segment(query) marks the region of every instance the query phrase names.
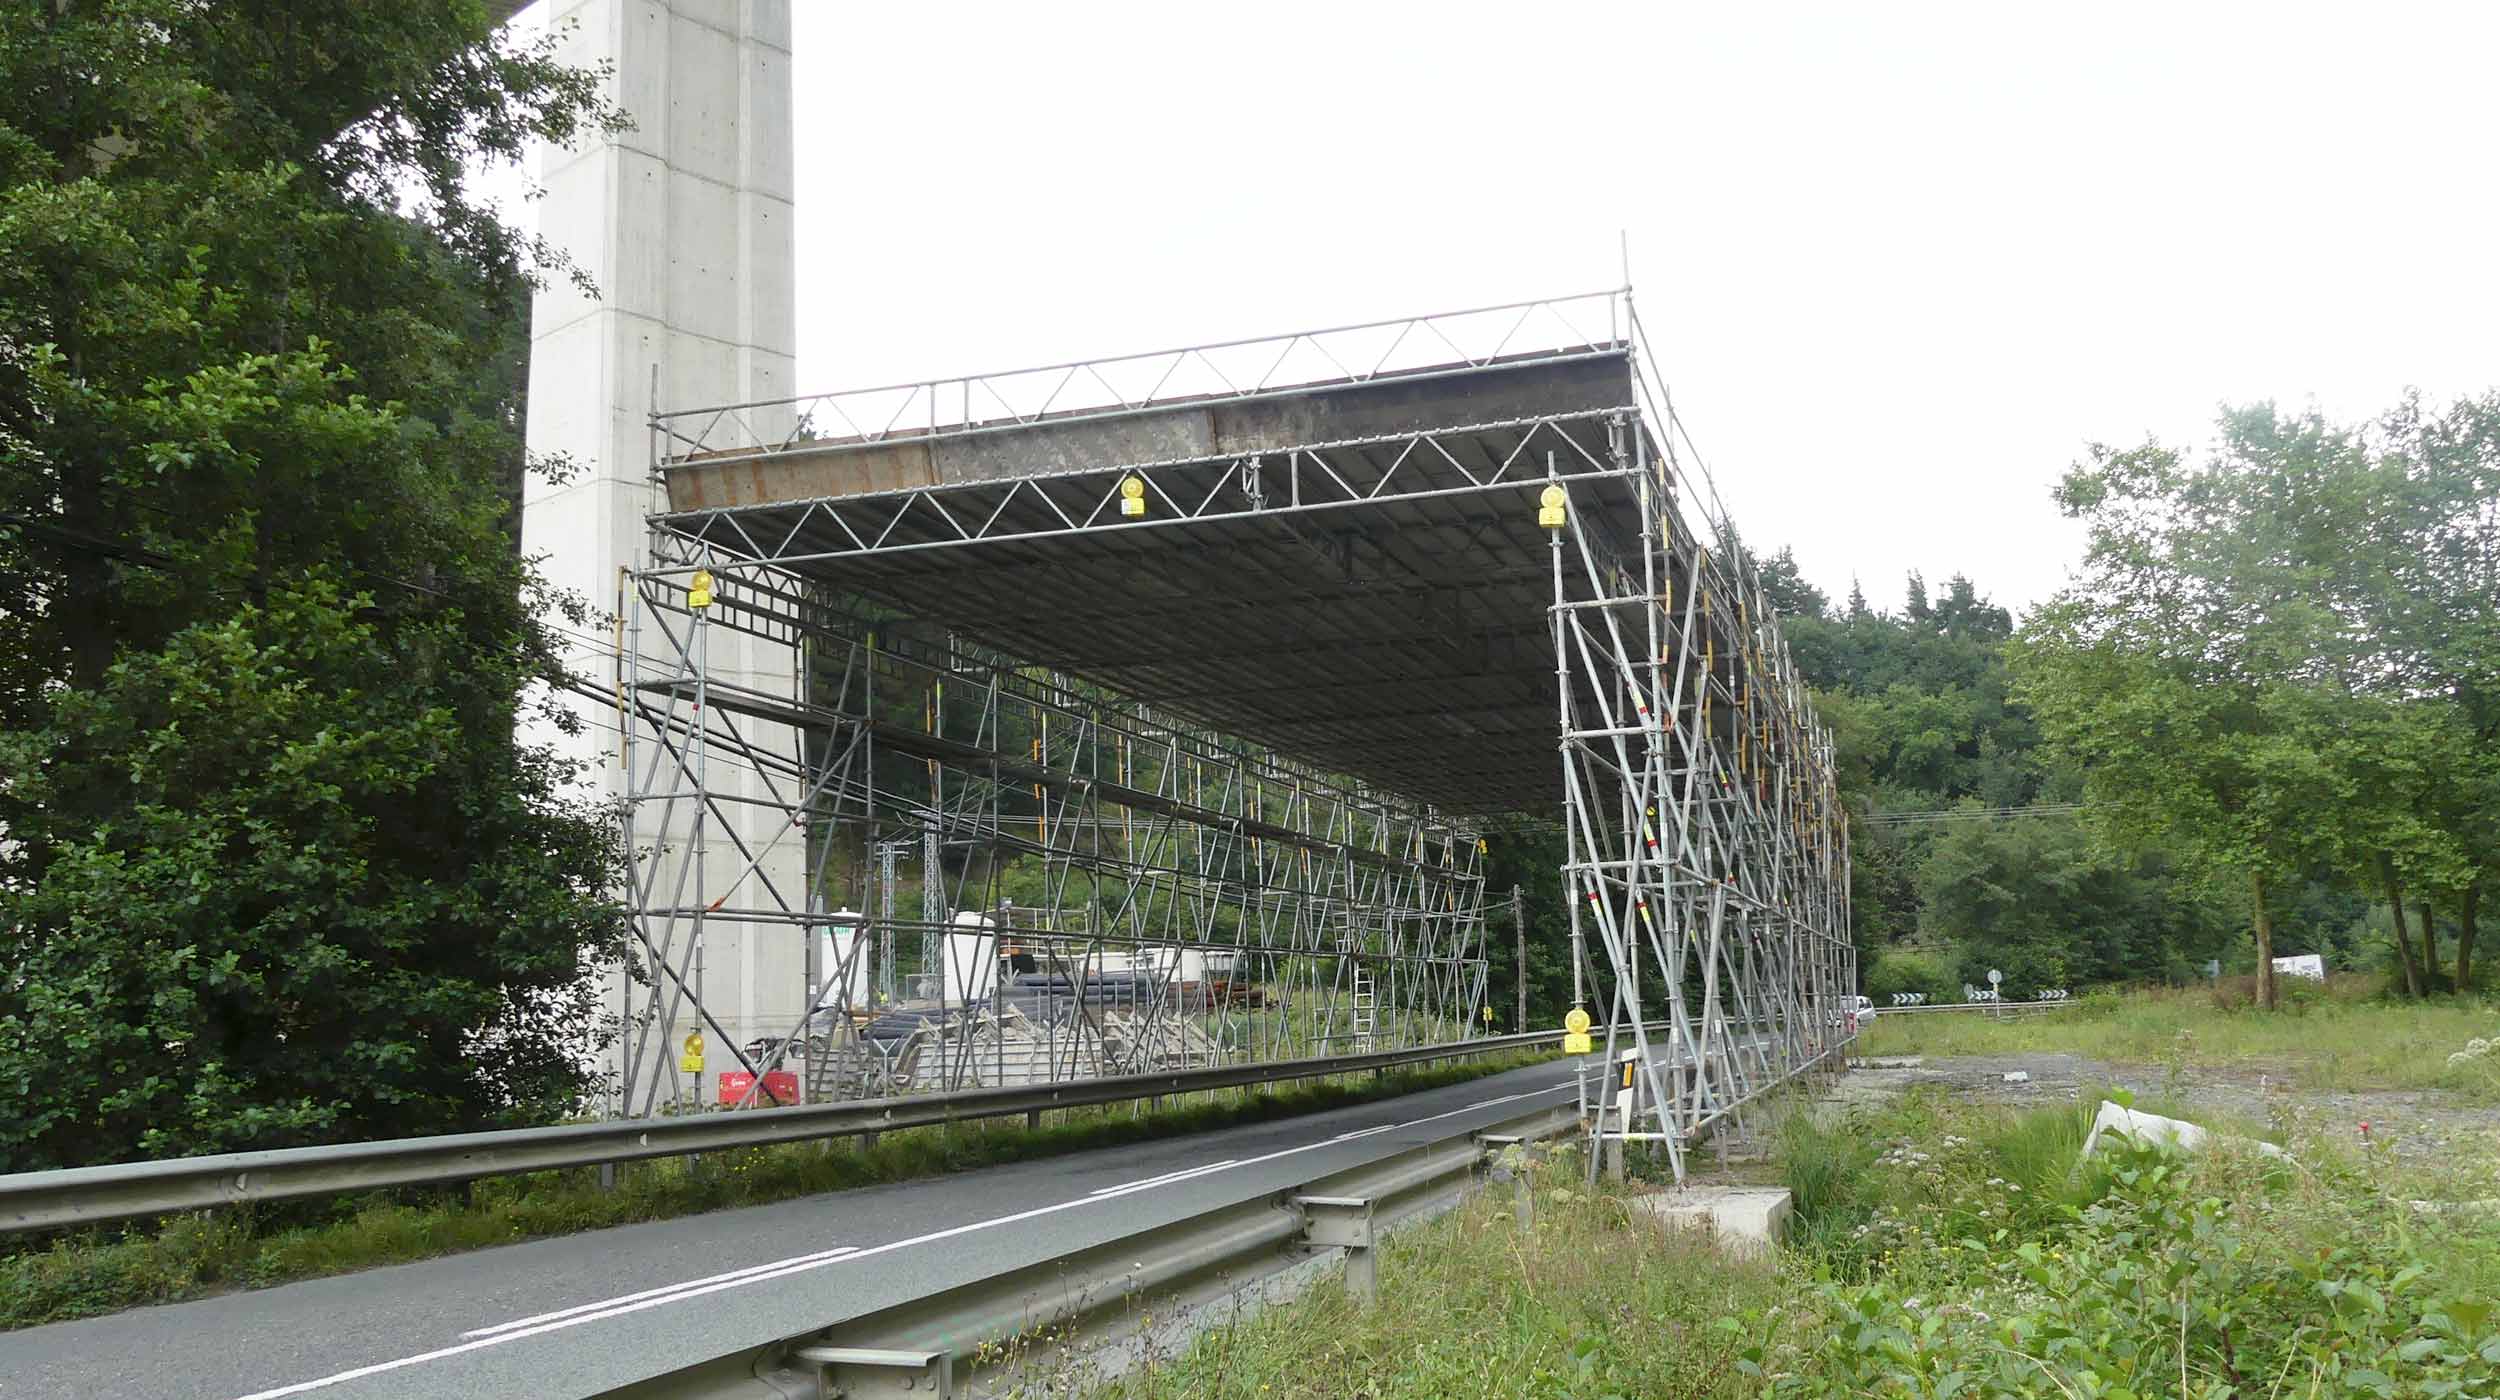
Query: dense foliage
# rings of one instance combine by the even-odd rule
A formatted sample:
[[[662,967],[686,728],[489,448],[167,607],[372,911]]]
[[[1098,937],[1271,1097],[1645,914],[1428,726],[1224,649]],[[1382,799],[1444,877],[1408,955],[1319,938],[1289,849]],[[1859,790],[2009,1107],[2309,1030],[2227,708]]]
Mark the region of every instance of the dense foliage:
[[[1846,1136],[1793,1121],[1788,1154],[1807,1249],[1822,1262],[1824,1279],[1790,1317],[1756,1313],[1742,1321],[1764,1337],[1736,1360],[1766,1395],[1790,1396],[2424,1396],[2488,1395],[2500,1377],[2500,1318],[2484,1285],[2494,1261],[2487,1231],[2421,1215],[2392,1189],[2393,1161],[2356,1162],[2295,1129],[2299,1165],[2246,1150],[2190,1156],[2118,1139],[2078,1166],[2073,1159],[2088,1116],[2083,1105],[2004,1117],[1915,1099],[1883,1120],[1850,1122]],[[2487,1190],[2490,1164],[2469,1159],[2436,1174],[2403,1172],[2417,1191]]]
[[[2400,928],[2393,945],[2403,983],[2418,992],[2471,983],[2479,889],[2500,861],[2500,392],[2432,411],[2411,399],[2364,430],[2261,406],[2225,413],[2217,446],[2201,463],[2161,445],[2095,450],[2061,485],[2060,503],[2089,528],[2089,550],[2077,582],[2030,621],[2012,653],[2020,688],[2061,758],[2082,770],[2100,829],[2120,845],[2161,848],[2205,874],[2244,883],[2263,999],[2273,1000],[2266,956],[2287,886],[2316,879],[2384,893],[2399,921],[2409,893],[2420,921],[2418,951]],[[2454,964],[2441,957],[2433,908],[2456,915]]]
[[[1853,910],[1869,992],[1880,997],[1907,991],[1955,1001],[1997,969],[2017,993],[2119,980],[2179,980],[2225,950],[2228,924],[2213,900],[2181,879],[2164,852],[2112,850],[2077,819],[2081,777],[2045,754],[2033,716],[2015,697],[2005,651],[2015,620],[1959,573],[1933,593],[1918,573],[1907,580],[1906,605],[1898,615],[1872,609],[1857,590],[1838,608],[1802,581],[1796,559],[1785,550],[1756,564],[1836,743],[1841,785],[1852,812]]]
[[[461,196],[462,169],[604,121],[594,75],[495,42],[483,4],[189,3],[185,0],[67,0],[0,9],[0,671],[0,1091],[0,1171],[545,1119],[577,1102],[591,1017],[583,959],[616,935],[608,826],[561,799],[566,770],[514,736],[548,663],[537,589],[516,545],[529,249]]]

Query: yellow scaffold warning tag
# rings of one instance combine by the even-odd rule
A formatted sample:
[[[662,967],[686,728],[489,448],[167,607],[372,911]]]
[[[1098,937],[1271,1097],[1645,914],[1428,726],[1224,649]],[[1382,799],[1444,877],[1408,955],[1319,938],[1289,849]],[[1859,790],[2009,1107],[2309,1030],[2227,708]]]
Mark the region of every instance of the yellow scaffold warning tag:
[[[1579,1055],[1592,1053],[1593,1047],[1588,1031],[1592,1021],[1583,1008],[1575,1007],[1564,1018],[1565,1033],[1563,1048],[1564,1054]]]
[[[689,1032],[683,1039],[680,1060],[681,1072],[699,1074],[704,1070],[704,1040],[701,1032]]]

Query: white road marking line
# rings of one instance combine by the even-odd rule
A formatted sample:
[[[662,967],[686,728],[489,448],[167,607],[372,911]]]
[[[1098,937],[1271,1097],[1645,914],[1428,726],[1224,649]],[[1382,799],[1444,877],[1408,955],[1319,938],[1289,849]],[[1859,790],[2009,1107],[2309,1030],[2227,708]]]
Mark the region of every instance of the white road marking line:
[[[1350,1131],[1338,1135],[1330,1141],[1341,1142],[1356,1139],[1392,1130],[1407,1125],[1403,1124],[1384,1124],[1360,1130]],[[1470,1110],[1484,1105],[1469,1105]]]
[[[599,1300],[462,1333],[463,1340],[488,1336],[613,1306],[674,1293],[713,1283],[742,1278],[794,1263],[829,1260],[856,1251],[858,1247],[845,1245],[813,1254],[661,1286],[631,1294]]]
[[[276,1400],[412,1366],[594,1322],[633,1314],[680,1301],[816,1269],[852,1256],[847,1254],[831,1259],[813,1259],[704,1286],[676,1290],[659,1297],[514,1330],[399,1359],[358,1368],[315,1380],[254,1393],[239,1400]]]
[[[425,1363],[799,1273],[1022,1222],[1113,1199],[1091,1195],[871,1247],[822,1252],[750,1267],[703,1286],[689,1285],[636,1301],[610,1300],[614,1305],[592,1304],[593,1311],[570,1310],[573,1315],[550,1314],[552,1321],[514,1328],[439,1349],[242,1396],[236,1400],[278,1400]],[[1511,1095],[1384,1127],[1414,1127],[1509,1102],[1571,1091],[1568,1083]],[[1341,1138],[1328,1138],[1229,1164],[1236,1167],[1253,1166],[1340,1144]]]
[[[1089,1196],[1100,1197],[1154,1188],[1226,1168],[1234,1164],[1239,1159],[1223,1159],[1222,1161],[1176,1171],[1154,1177],[1090,1191]]]

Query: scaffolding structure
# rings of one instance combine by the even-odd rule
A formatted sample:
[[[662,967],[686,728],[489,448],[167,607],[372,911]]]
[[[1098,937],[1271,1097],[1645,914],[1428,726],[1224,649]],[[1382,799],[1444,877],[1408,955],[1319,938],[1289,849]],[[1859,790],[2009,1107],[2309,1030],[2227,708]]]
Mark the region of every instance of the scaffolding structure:
[[[731,1104],[779,1098],[763,1075],[789,1069],[796,1098],[822,1101],[1397,1048],[1465,1038],[1484,999],[1481,842],[1473,830],[947,633],[933,645],[822,599],[820,586],[767,560],[734,557],[661,533],[654,568],[638,574],[617,695],[626,715],[627,840],[634,853],[635,951],[618,1077],[620,1108],[637,1116],[703,1101],[670,1050],[689,1026],[710,1032],[749,1079]],[[759,1036],[736,1036],[706,1002],[704,952],[723,927],[807,949],[788,1023]],[[771,691],[717,675],[706,660],[723,631],[785,657],[796,684]],[[843,856],[879,855],[880,913],[853,914]],[[894,914],[895,850],[921,848],[921,908]],[[803,854],[795,880],[770,868],[783,834]],[[766,841],[735,810],[763,808]],[[709,580],[700,602],[683,582],[696,568]]]
[[[622,1072],[624,1110],[649,1113],[686,1098],[667,1048],[693,1022],[728,1040],[701,985],[712,930],[806,948],[802,997],[738,1059],[749,1073],[801,1058],[807,1097],[843,1097],[1452,1041],[1482,1033],[1486,977],[1479,830],[1497,813],[1561,818],[1578,985],[1607,1029],[1592,1144],[1661,1143],[1672,1165],[1771,1088],[1833,1061],[1853,1034],[1846,828],[1822,731],[1758,584],[1672,414],[1625,289],[1424,318],[653,418],[653,465],[671,508],[652,517],[650,560],[628,579],[629,643],[614,688],[627,743],[639,955]],[[898,860],[919,840],[919,909],[895,904]],[[1605,965],[1576,965],[1591,934]]]
[[[1855,957],[1848,924],[1849,865],[1846,821],[1832,773],[1832,736],[1815,721],[1805,688],[1761,590],[1732,544],[1719,556],[1683,525],[1673,504],[1679,483],[1671,457],[1650,455],[1648,439],[1615,424],[1608,452],[1631,471],[1640,509],[1633,553],[1611,557],[1575,522],[1571,492],[1558,484],[1551,496],[1552,619],[1563,754],[1565,875],[1575,943],[1594,930],[1613,970],[1603,1064],[1610,1068],[1589,1129],[1602,1146],[1657,1142],[1681,1181],[1686,1150],[1705,1136],[1742,1130],[1744,1109],[1766,1091],[1816,1067],[1833,1067],[1854,1030]]]

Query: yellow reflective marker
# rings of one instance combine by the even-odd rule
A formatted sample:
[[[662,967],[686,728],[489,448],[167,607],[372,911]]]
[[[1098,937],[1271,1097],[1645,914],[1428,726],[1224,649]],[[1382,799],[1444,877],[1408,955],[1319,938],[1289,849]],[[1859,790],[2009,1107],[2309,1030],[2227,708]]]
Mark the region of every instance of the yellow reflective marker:
[[[1538,521],[1540,528],[1557,529],[1562,528],[1566,522],[1566,493],[1560,485],[1548,485],[1540,495]]]
[[[687,595],[688,607],[695,609],[709,608],[713,601],[713,575],[707,570],[698,570],[689,579]]]
[[[1563,1024],[1567,1032],[1574,1034],[1585,1034],[1590,1028],[1592,1021],[1585,1009],[1576,1006],[1565,1015]]]
[[[1119,487],[1120,501],[1120,513],[1125,517],[1142,517],[1145,513],[1145,483],[1134,475],[1124,478]]]
[[[1567,1055],[1584,1055],[1593,1053],[1593,1039],[1586,1033],[1574,1032],[1565,1034],[1562,1051]]]
[[[705,1053],[704,1041],[701,1031],[687,1033],[683,1040],[680,1059],[681,1072],[697,1074],[703,1072]]]

